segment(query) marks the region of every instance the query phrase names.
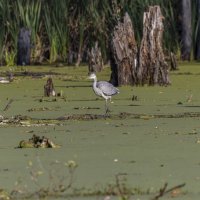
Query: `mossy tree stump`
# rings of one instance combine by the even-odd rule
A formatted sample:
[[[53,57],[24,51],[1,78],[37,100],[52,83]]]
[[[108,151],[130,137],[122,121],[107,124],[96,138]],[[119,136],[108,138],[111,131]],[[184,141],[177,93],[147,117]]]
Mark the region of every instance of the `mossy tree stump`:
[[[143,85],[144,84],[154,85],[156,84],[163,85],[167,85],[170,83],[169,79],[168,66],[167,61],[166,63],[162,45],[162,43],[164,26],[163,25],[163,19],[164,19],[161,13],[161,10],[159,6],[152,6],[154,7],[149,7],[149,11],[144,13],[143,24],[143,37],[141,43],[139,54],[139,58],[138,79],[138,83]]]
[[[103,60],[101,52],[101,50],[98,46],[98,42],[96,42],[94,47],[91,47],[93,48],[89,51],[88,52],[88,62],[89,72],[100,72],[103,68]]]
[[[56,93],[54,87],[53,81],[51,77],[50,76],[47,80],[46,84],[44,86],[44,95],[45,97],[56,96]]]
[[[114,30],[111,41],[111,68],[112,72],[110,80],[111,83],[116,86],[125,85],[135,85],[137,82],[137,74],[136,69],[137,61],[136,63],[137,57],[137,47],[132,22],[127,12],[124,17],[122,22],[118,22]]]
[[[153,85],[157,84],[162,85],[166,85],[170,84],[169,78],[168,65],[165,59],[162,43],[164,26],[163,25],[163,17],[159,6],[152,6],[154,7],[149,7],[149,11],[144,13],[143,26],[143,37],[138,51],[133,28],[131,20],[127,12],[124,17],[122,22],[118,22],[117,26],[115,27],[111,42],[111,72],[112,70],[110,81],[113,84],[117,86],[124,85],[145,85],[143,84]]]

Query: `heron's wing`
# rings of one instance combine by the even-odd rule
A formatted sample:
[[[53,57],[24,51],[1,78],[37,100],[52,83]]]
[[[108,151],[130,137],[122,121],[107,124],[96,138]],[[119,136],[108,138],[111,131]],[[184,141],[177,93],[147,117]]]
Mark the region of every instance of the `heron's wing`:
[[[100,81],[98,82],[97,83],[97,88],[99,88],[105,95],[109,96],[119,93],[119,90],[112,85],[111,83],[104,81]]]

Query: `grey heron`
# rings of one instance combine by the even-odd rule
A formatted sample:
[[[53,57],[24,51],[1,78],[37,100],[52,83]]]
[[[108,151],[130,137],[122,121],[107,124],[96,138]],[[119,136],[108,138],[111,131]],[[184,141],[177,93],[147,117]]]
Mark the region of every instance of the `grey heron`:
[[[92,72],[89,76],[89,79],[93,79],[94,80],[93,85],[93,89],[96,95],[103,97],[105,100],[105,105],[106,115],[109,111],[107,101],[109,98],[111,102],[111,97],[114,95],[119,93],[119,89],[115,87],[110,83],[106,81],[98,81],[97,83],[97,78],[95,74],[93,73]]]

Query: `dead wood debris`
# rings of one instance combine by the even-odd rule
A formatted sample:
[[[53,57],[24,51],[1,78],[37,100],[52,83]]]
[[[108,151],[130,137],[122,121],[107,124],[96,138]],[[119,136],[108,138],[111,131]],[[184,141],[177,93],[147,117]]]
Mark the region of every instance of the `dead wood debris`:
[[[185,186],[185,183],[175,186],[167,190],[167,188],[168,184],[166,182],[163,187],[162,187],[157,195],[150,200],[157,200],[167,194],[181,188]]]
[[[12,102],[15,100],[11,99],[9,101],[3,110],[3,111],[7,111],[10,107],[12,103]]]
[[[144,12],[143,25],[143,37],[141,43],[139,55],[139,62],[138,79],[140,84],[144,84],[146,83],[150,85],[154,85],[157,84],[162,85],[166,85],[170,84],[168,66],[167,62],[165,61],[164,50],[163,52],[162,41],[164,28],[163,21],[164,17],[162,15],[161,10],[159,6],[150,6],[148,12]]]
[[[53,81],[51,77],[49,79],[48,77],[46,84],[44,86],[44,96],[48,97],[52,96],[56,96],[56,93],[54,87]]]
[[[169,75],[169,68],[167,62],[166,62],[162,43],[164,27],[163,22],[164,17],[162,15],[161,11],[160,6],[150,6],[148,11],[144,13],[143,22],[143,37],[139,48],[135,39],[133,26],[130,18],[127,12],[122,21],[123,22],[119,21],[114,30],[111,41],[111,69],[112,71],[110,81],[113,85],[142,85],[146,84],[151,85],[156,85],[156,84],[165,86],[170,84]],[[173,68],[176,64],[173,56]]]
[[[55,144],[48,138],[44,136],[41,137],[34,134],[33,135],[28,141],[23,140],[21,141],[20,142],[18,148],[56,148],[60,147],[59,145]]]
[[[111,42],[111,54],[113,58],[113,62],[111,62],[111,68],[112,72],[110,80],[112,84],[117,85],[135,85],[137,82],[137,71],[136,73],[137,67],[137,44],[135,38],[134,30],[133,27],[132,22],[127,12],[124,17],[122,22],[119,21],[116,27],[115,27]]]
[[[92,72],[100,72],[103,68],[103,60],[101,52],[101,50],[98,46],[98,42],[96,42],[94,47],[91,47],[93,48],[89,51],[88,52],[88,65],[90,74]]]

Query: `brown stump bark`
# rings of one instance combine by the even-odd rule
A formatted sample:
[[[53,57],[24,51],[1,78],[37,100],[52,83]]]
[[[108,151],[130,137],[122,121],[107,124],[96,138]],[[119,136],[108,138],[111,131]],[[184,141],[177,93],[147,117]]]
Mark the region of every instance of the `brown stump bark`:
[[[94,47],[92,47],[91,51],[88,52],[88,64],[89,72],[100,72],[103,68],[103,60],[100,48],[98,46],[98,42],[96,42]]]
[[[53,82],[52,78],[48,78],[46,84],[44,86],[44,96],[50,97],[51,96],[56,96],[56,94],[54,88]]]
[[[137,61],[137,45],[135,39],[132,23],[128,13],[126,13],[123,19],[123,22],[118,22],[118,23],[114,30],[111,41],[111,68],[112,72],[110,80],[110,82],[116,86],[125,85],[135,85],[137,82],[137,74],[136,70],[137,64],[136,59]]]
[[[153,85],[157,84],[162,85],[167,85],[170,83],[168,75],[168,66],[164,56],[162,44],[163,32],[163,17],[161,13],[161,10],[159,6],[152,6],[154,7],[149,7],[149,11],[144,13],[143,24],[143,38],[141,42],[139,57],[139,61],[138,78],[139,84],[146,84]]]

